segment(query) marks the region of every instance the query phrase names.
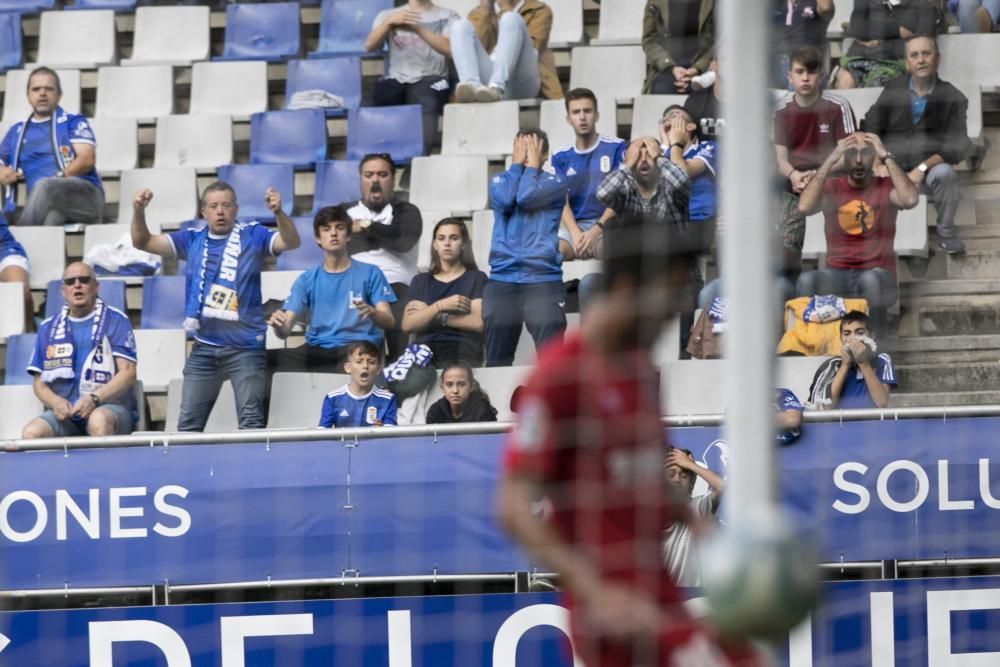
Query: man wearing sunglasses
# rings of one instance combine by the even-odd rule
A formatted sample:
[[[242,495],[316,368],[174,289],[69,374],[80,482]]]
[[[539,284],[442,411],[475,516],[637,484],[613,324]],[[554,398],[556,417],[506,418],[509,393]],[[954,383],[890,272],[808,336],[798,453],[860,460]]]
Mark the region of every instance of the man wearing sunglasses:
[[[132,389],[136,379],[136,349],[133,331],[126,314],[105,304],[99,297],[98,281],[91,267],[81,262],[73,262],[63,272],[61,294],[65,302],[59,313],[42,322],[28,370],[34,377],[34,393],[46,408],[42,414],[28,422],[22,433],[23,438],[124,435],[131,433],[137,421],[137,405]]]

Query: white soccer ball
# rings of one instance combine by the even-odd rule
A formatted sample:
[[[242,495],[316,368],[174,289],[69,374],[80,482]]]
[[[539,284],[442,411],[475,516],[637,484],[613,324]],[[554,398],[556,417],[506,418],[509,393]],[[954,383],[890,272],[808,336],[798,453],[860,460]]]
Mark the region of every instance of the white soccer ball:
[[[816,602],[819,590],[818,557],[812,542],[794,528],[792,522],[775,508],[750,512],[740,517],[737,525],[723,527],[705,541],[701,547],[703,589],[708,601],[710,621],[724,634],[742,637],[779,638],[799,624]]]

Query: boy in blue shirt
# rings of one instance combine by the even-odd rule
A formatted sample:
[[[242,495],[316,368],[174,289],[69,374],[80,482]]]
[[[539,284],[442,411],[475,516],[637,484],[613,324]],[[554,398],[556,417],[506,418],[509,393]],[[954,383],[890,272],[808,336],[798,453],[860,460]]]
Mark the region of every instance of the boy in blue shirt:
[[[818,409],[837,409],[886,408],[889,402],[890,392],[897,384],[894,367],[890,356],[885,353],[876,353],[877,348],[869,316],[861,311],[849,311],[840,321],[841,345],[841,355],[825,360],[816,371],[810,392],[810,401]]]
[[[342,368],[352,377],[349,383],[327,394],[323,403],[319,426],[326,428],[340,428],[372,426],[396,425],[397,403],[394,395],[389,390],[373,386],[381,367],[381,354],[375,345],[367,341],[359,341],[348,345],[347,360]]]

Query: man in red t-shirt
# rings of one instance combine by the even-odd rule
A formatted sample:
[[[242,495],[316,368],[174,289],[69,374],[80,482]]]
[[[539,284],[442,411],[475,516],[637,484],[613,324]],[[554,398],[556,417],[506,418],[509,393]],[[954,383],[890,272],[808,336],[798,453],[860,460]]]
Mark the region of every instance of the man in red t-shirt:
[[[798,294],[806,296],[833,294],[843,297],[862,297],[868,302],[873,329],[884,339],[887,335],[886,308],[895,302],[897,294],[895,258],[893,247],[897,210],[913,208],[918,202],[918,190],[875,134],[855,133],[839,142],[800,195],[799,210],[804,216],[823,210],[827,245],[826,269],[801,274],[797,288]],[[873,170],[876,159],[888,169],[889,177],[876,177]],[[830,177],[831,172],[841,166],[847,175]]]
[[[666,319],[685,307],[683,295],[697,247],[683,248],[679,236],[662,223],[629,221],[607,236],[601,289],[578,334],[544,350],[519,399],[519,422],[506,443],[503,477],[499,492],[499,513],[502,524],[532,557],[558,572],[570,612],[574,649],[588,667],[694,665],[705,667],[756,664],[727,659],[703,628],[693,622],[684,611],[682,596],[661,564],[662,531],[676,519],[687,519],[686,499],[670,500],[661,470],[666,440],[660,415],[659,380],[647,354]],[[532,503],[543,496],[551,500],[552,516],[544,521],[532,515]]]

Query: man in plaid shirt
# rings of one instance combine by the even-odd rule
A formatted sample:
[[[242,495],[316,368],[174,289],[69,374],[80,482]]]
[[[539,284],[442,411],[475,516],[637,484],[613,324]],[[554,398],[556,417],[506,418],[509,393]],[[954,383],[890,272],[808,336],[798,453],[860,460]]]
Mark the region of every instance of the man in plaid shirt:
[[[605,206],[613,210],[619,219],[650,219],[683,227],[688,225],[688,208],[690,192],[690,180],[686,172],[662,155],[659,143],[655,138],[646,136],[632,141],[627,150],[622,166],[606,176],[597,189],[597,197]]]

